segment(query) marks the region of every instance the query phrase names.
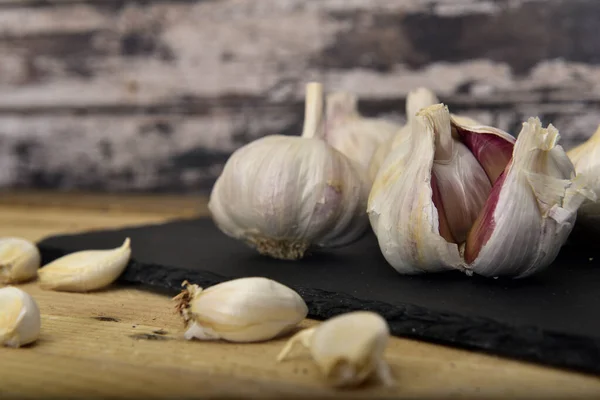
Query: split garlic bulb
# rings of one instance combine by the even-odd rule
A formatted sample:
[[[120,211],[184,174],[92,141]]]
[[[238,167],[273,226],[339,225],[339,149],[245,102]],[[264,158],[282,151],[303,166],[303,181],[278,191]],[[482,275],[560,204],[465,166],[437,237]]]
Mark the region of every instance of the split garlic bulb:
[[[295,344],[299,343],[309,350],[312,358],[328,381],[334,387],[358,386],[372,376],[377,377],[381,383],[390,387],[394,382],[389,367],[383,357],[389,337],[389,330],[386,320],[374,312],[358,311],[340,315],[330,319],[314,327],[299,332],[289,340],[278,356],[278,361],[282,361],[287,358]]]
[[[24,282],[35,278],[41,262],[41,258],[40,253],[36,245],[24,239],[13,237],[0,238],[0,283],[6,284]]]
[[[38,272],[40,287],[52,290],[74,292],[86,292],[103,288],[114,282],[124,271],[129,261],[131,254],[130,241],[128,237],[120,247],[107,250],[89,250],[72,253],[55,260],[44,266]]]
[[[336,149],[357,163],[365,172],[368,170],[371,159],[374,153],[381,144],[393,138],[402,126],[382,118],[369,118],[361,116],[357,108],[357,97],[353,94],[341,91],[328,94],[326,101],[326,117],[325,140]]]
[[[244,241],[262,254],[281,259],[293,260],[302,258],[309,247],[325,248],[341,246],[357,240],[367,229],[366,203],[368,195],[366,176],[345,156],[324,142],[321,120],[323,104],[323,91],[321,83],[309,83],[307,89],[304,129],[301,137],[277,135],[267,136],[252,142],[235,151],[226,163],[212,190],[208,206],[214,221],[221,231],[234,238]]]
[[[185,334],[186,339],[214,340],[221,339],[233,342],[251,342],[266,341],[289,331],[307,316],[308,309],[303,299],[294,291],[288,287],[270,279],[259,277],[237,279],[218,284],[205,290],[195,285],[184,282],[185,290],[175,298],[178,302],[177,308],[187,324],[188,328]]]
[[[384,162],[370,193],[368,210],[371,224],[385,258],[400,273],[411,274],[457,269],[492,277],[501,276],[525,277],[543,269],[553,261],[572,230],[578,208],[585,199],[593,195],[581,179],[576,179],[574,167],[561,146],[557,145],[560,133],[551,125],[543,129],[538,118],[531,118],[525,122],[517,139],[505,132],[491,127],[459,125],[442,103],[421,110],[412,122],[408,147],[394,150]]]
[[[0,288],[0,345],[11,347],[20,347],[31,343],[37,340],[40,332],[41,322],[40,311],[38,306],[32,296],[22,290],[15,287],[10,286],[8,287]]]
[[[439,101],[436,95],[430,90],[424,87],[420,87],[409,92],[406,99],[406,103],[405,107],[406,111],[407,123],[398,130],[395,135],[379,145],[371,157],[368,168],[368,176],[373,183],[382,164],[389,153],[393,150],[404,145],[407,141],[410,130],[410,124],[412,120],[421,109],[438,103]]]

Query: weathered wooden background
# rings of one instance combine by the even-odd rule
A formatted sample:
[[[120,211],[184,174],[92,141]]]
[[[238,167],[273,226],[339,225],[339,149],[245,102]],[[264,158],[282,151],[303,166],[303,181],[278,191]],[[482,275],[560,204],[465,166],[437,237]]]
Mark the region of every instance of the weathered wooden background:
[[[47,187],[67,189],[170,191],[208,191],[230,152],[253,139],[269,133],[299,134],[305,81],[316,79],[322,81],[328,90],[345,89],[359,93],[364,114],[403,119],[404,97],[409,90],[422,84],[434,90],[453,109],[516,134],[523,119],[536,115],[558,127],[568,148],[588,137],[600,122],[600,1],[596,0],[251,0],[138,0],[0,0],[0,187]]]

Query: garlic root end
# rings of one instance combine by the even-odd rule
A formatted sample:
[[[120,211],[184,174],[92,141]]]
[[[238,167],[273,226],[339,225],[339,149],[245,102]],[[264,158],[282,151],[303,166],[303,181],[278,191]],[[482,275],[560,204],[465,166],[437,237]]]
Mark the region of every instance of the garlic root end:
[[[303,258],[309,246],[310,243],[286,240],[280,240],[261,237],[253,236],[246,239],[250,246],[256,249],[260,254],[272,257],[272,258],[284,260],[298,260]]]

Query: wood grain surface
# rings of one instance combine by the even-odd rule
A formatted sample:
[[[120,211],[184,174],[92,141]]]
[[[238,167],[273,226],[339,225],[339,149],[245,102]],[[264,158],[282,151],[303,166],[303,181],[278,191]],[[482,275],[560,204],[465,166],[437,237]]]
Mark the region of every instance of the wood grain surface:
[[[416,86],[429,86],[454,110],[518,135],[521,122],[534,115],[557,126],[567,149],[589,137],[600,123],[600,49],[597,38],[600,3],[596,0],[324,0],[307,2],[300,0],[144,0],[0,0],[0,187],[32,187],[122,191],[208,191],[231,152],[254,139],[272,133],[300,134],[304,85],[309,80],[321,80],[328,91],[347,90],[358,93],[363,114],[403,120],[405,95]]]
[[[301,349],[289,362],[278,364],[274,359],[286,339],[280,339],[265,343],[243,345],[217,342],[183,341],[183,324],[175,313],[171,299],[161,294],[121,285],[117,285],[99,292],[83,294],[43,291],[33,282],[19,286],[36,298],[42,313],[42,334],[34,345],[19,349],[0,348],[0,398],[145,398],[388,398],[437,399],[466,398],[470,399],[497,398],[591,399],[600,397],[600,378],[399,338],[391,339],[386,355],[397,381],[397,387],[385,389],[370,385],[351,391],[335,391],[325,386],[315,366]],[[81,193],[71,194],[29,193],[4,193],[0,198],[0,236],[17,235],[36,241],[50,234],[164,221],[170,218],[201,215],[205,199],[158,196],[97,196]],[[301,325],[310,327],[315,321],[307,320]],[[159,210],[162,203],[173,206]]]

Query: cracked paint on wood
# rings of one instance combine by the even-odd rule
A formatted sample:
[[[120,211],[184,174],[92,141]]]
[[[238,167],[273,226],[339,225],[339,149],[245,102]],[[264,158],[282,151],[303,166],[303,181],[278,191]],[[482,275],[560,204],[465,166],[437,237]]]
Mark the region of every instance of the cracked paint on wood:
[[[404,1],[326,0],[307,2],[299,0],[197,0],[162,1],[90,0],[48,0],[44,1],[0,0],[0,186],[9,187],[75,188],[100,190],[179,191],[208,191],[231,151],[267,133],[300,134],[305,82],[315,79],[324,83],[327,90],[350,90],[360,95],[360,110],[365,114],[403,120],[405,95],[419,85],[432,88],[451,109],[516,134],[525,119],[535,115],[559,128],[566,149],[588,138],[600,122],[600,48],[594,23],[600,18],[600,3],[594,0],[411,0]]]

